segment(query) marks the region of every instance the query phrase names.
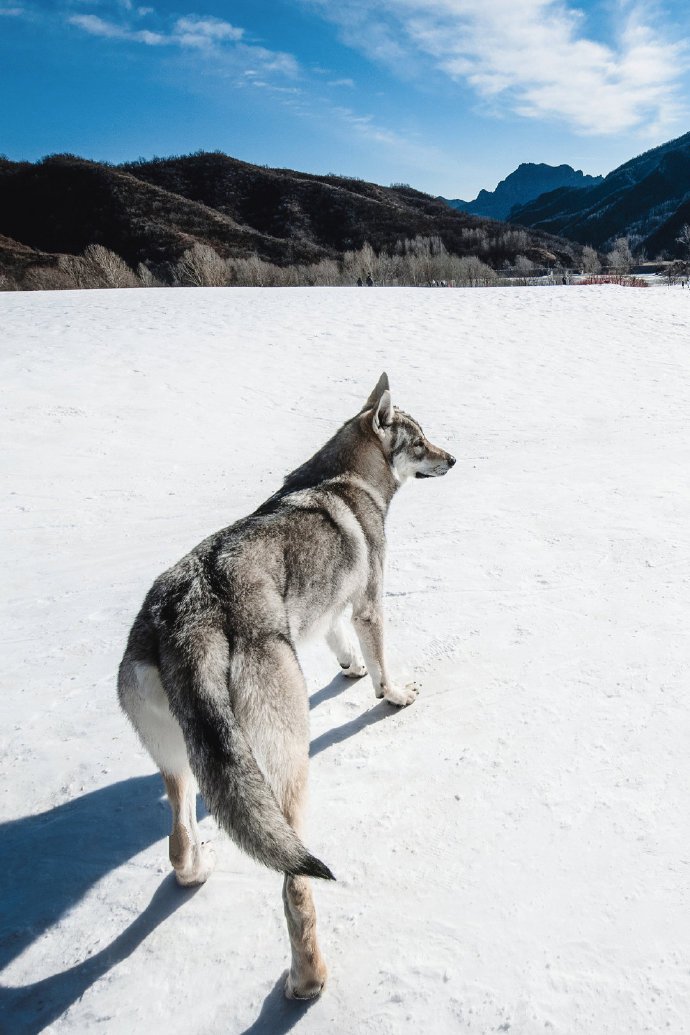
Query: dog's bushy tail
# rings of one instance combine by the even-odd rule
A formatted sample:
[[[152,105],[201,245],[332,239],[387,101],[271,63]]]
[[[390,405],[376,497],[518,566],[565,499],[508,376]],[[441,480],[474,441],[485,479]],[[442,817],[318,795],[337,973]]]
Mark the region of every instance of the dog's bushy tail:
[[[302,875],[331,880],[335,879],[328,867],[308,851],[286,819],[252,752],[251,747],[237,721],[231,707],[225,667],[208,664],[207,659],[197,658],[196,662],[189,660],[166,667],[164,681],[172,710],[181,726],[186,744],[190,763],[208,810],[233,840],[246,852],[269,868],[295,876]]]

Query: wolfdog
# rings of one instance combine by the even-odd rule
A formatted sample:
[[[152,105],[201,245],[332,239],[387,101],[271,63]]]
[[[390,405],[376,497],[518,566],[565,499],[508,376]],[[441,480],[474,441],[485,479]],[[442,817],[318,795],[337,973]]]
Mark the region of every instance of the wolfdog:
[[[306,849],[301,840],[308,770],[309,731],[307,690],[294,645],[320,627],[346,676],[357,678],[370,673],[376,695],[401,708],[415,701],[416,686],[396,686],[390,680],[384,656],[382,603],[386,513],[399,486],[410,477],[427,478],[446,474],[456,459],[429,442],[416,421],[392,405],[388,379],[384,373],[364,406],[313,457],[286,477],[283,486],[251,515],[210,536],[155,581],[133,625],[119,672],[118,689],[120,704],[162,774],[172,811],[169,857],[180,885],[204,883],[214,867],[214,849],[201,841],[197,823],[195,778],[210,813],[240,847],[264,864],[284,874],[283,899],[292,955],[284,991],[290,998],[313,998],[321,993],[327,973],[316,937],[316,916],[308,877],[334,879],[330,869]],[[362,654],[350,633],[353,625]]]

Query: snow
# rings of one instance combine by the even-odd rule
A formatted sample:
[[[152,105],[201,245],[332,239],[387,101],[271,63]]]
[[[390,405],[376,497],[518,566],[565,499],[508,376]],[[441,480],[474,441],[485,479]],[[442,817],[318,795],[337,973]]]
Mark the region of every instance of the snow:
[[[8,490],[2,502],[3,686],[0,701],[3,905],[0,913],[1,1029],[10,1033],[286,1033],[604,1033],[689,1031],[690,968],[688,804],[690,770],[687,686],[690,542],[690,365],[687,292],[608,287],[479,290],[211,289],[0,294],[3,466]],[[386,607],[393,668],[423,683],[418,702],[401,712],[375,701],[369,679],[346,683],[324,645],[315,642],[304,653],[313,727],[309,847],[333,868],[339,882],[316,888],[321,942],[331,973],[325,996],[309,1007],[283,1002],[281,984],[289,953],[278,876],[246,859],[207,817],[201,826],[216,842],[219,864],[209,883],[195,893],[178,890],[167,872],[168,813],[160,779],[117,708],[113,679],[131,621],[152,579],[205,535],[251,510],[362,404],[383,368],[389,372],[394,399],[460,460],[445,478],[405,485],[390,511]]]

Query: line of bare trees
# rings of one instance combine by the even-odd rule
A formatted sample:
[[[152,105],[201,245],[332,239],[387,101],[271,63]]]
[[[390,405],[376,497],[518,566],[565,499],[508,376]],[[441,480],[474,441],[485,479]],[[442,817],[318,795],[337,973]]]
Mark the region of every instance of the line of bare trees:
[[[498,273],[477,254],[461,256],[448,252],[440,236],[418,237],[398,241],[392,251],[375,251],[367,242],[358,250],[346,251],[340,260],[325,258],[314,264],[295,264],[284,267],[263,260],[256,254],[246,257],[223,257],[209,244],[197,243],[187,249],[176,263],[155,272],[142,262],[134,270],[117,254],[99,244],[89,245],[82,255],[60,255],[55,265],[33,267],[19,283],[7,276],[0,276],[0,288],[39,290],[152,287],[161,286],[337,286],[371,282],[381,286],[420,286],[434,284],[450,284],[460,286],[489,286],[507,282],[515,284],[534,282],[544,272],[521,252]],[[621,237],[615,241],[603,264],[601,254],[588,245],[582,249],[580,267],[583,274],[595,276],[603,272],[625,277],[639,259],[629,238]],[[687,277],[690,272],[690,226],[684,225],[678,238],[687,257],[674,262],[668,272],[675,278]],[[467,245],[477,252],[484,253],[492,246],[483,228],[466,228]],[[505,231],[509,238],[500,242],[509,251],[529,246],[529,236],[518,228]]]
[[[21,287],[32,290],[92,289],[97,288],[125,288],[151,286],[155,283],[153,276],[145,265],[141,263],[135,272],[119,255],[99,244],[92,244],[87,247],[82,255],[60,255],[55,265],[34,267],[25,274]]]
[[[351,285],[371,279],[377,285],[417,286],[443,282],[471,286],[488,286],[497,282],[498,274],[477,256],[457,256],[447,251],[440,237],[419,237],[398,241],[392,252],[375,250],[366,242],[361,249],[345,252],[341,260],[324,259],[312,264],[298,264],[282,267],[261,259],[258,255],[223,258],[211,245],[196,243],[182,254],[179,260],[164,271],[156,273],[141,262],[135,271],[117,254],[101,245],[89,245],[81,256],[61,255],[55,265],[35,267],[26,273],[21,284],[9,283],[0,286],[38,290],[126,287],[185,286],[328,286]],[[529,260],[519,257],[529,267]]]
[[[377,285],[417,286],[442,281],[460,283],[471,286],[483,286],[495,283],[497,275],[491,267],[475,256],[462,257],[448,253],[439,237],[426,238],[417,237],[410,240],[398,241],[392,253],[384,250],[377,252],[366,242],[361,249],[345,252],[342,260],[324,259],[315,264],[280,267],[262,260],[257,256],[223,259],[208,245],[196,244],[184,254],[173,270],[175,283],[200,286],[330,286],[351,285],[371,279]]]

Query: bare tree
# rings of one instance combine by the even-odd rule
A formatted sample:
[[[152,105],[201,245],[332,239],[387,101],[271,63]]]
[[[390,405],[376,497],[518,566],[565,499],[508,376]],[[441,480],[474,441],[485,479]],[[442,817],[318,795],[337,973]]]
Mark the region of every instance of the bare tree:
[[[195,242],[191,248],[185,251],[180,259],[174,267],[174,276],[177,283],[185,285],[198,286],[225,286],[228,282],[228,271],[226,262],[217,253],[213,248],[208,245]]]
[[[688,276],[688,263],[683,260],[676,260],[667,266],[664,274],[669,286],[683,281]]]
[[[137,279],[142,287],[160,287],[164,285],[144,263],[140,262],[137,267],[136,272]]]
[[[530,276],[534,268],[534,263],[529,258],[522,254],[518,254],[515,259],[514,267],[517,273],[524,277]]]
[[[584,245],[582,252],[582,268],[584,273],[589,274],[598,274],[601,270],[601,263],[597,251],[589,245]]]
[[[28,290],[63,290],[72,289],[82,286],[76,282],[70,269],[66,269],[59,259],[55,266],[37,266],[28,271],[24,277],[23,286]]]
[[[84,275],[91,283],[85,286],[123,288],[136,287],[139,283],[133,271],[119,255],[99,244],[91,244],[85,249],[82,260]]]
[[[457,260],[457,274],[455,278],[458,283],[473,287],[480,286],[487,286],[493,283],[498,279],[495,271],[484,263],[476,256],[465,256]]]
[[[609,264],[614,273],[624,275],[629,273],[633,264],[633,255],[630,246],[629,241],[627,237],[619,237],[614,243],[613,247],[609,253]]]
[[[342,279],[340,270],[335,260],[325,258],[313,266],[313,284],[320,286],[335,286],[340,284]]]
[[[690,224],[685,223],[681,228],[679,234],[676,238],[676,242],[680,244],[685,254],[690,257]]]

